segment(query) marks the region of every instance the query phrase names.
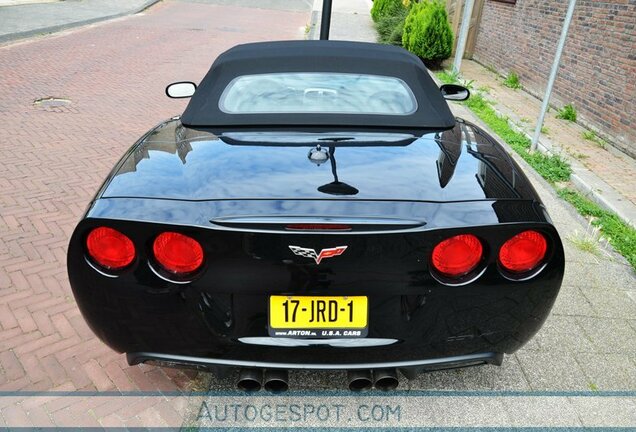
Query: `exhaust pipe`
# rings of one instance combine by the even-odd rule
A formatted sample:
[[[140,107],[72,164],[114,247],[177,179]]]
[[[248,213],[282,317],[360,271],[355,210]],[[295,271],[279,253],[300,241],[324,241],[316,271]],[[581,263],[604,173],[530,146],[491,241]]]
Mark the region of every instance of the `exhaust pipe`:
[[[262,371],[258,369],[251,369],[245,368],[240,370],[239,377],[237,383],[237,388],[244,391],[249,392],[255,392],[260,390],[262,385],[262,381],[263,375]]]
[[[270,392],[277,393],[287,391],[289,387],[288,380],[288,371],[280,369],[267,369],[264,374],[264,389]]]
[[[347,372],[349,390],[357,392],[371,389],[373,384],[372,378],[372,374],[370,370],[352,370]]]
[[[396,369],[380,369],[373,371],[373,375],[375,388],[380,390],[385,391],[395,390],[399,385],[399,381]]]

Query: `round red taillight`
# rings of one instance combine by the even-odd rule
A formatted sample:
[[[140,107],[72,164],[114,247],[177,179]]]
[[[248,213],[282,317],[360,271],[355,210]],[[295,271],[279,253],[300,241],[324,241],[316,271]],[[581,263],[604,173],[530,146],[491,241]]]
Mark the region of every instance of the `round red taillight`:
[[[456,278],[467,274],[476,268],[481,260],[483,252],[483,248],[481,243],[478,238],[473,235],[467,234],[463,234],[452,237],[441,242],[433,248],[432,258],[432,262],[435,269],[444,276]]]
[[[499,260],[504,269],[516,273],[521,273],[529,271],[533,269],[544,259],[547,249],[547,243],[543,235],[536,231],[528,230],[516,235],[504,243],[499,252]]]
[[[164,232],[157,237],[153,244],[153,253],[158,263],[167,271],[174,274],[186,274],[191,273],[199,269],[203,262],[204,254],[201,245],[194,239],[185,235],[173,232]]]
[[[116,230],[108,227],[99,227],[92,230],[89,234],[86,240],[86,245],[89,255],[94,262],[107,269],[112,270],[119,270],[131,264],[135,257],[135,248],[133,243],[127,236]]]

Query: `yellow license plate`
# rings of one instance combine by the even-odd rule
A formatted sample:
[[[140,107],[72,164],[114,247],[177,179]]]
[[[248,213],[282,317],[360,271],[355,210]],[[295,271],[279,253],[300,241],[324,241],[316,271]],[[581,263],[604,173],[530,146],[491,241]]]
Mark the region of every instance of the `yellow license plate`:
[[[368,317],[368,300],[366,296],[337,297],[333,296],[271,296],[269,307],[269,324],[271,336],[294,337],[363,337],[367,335]]]

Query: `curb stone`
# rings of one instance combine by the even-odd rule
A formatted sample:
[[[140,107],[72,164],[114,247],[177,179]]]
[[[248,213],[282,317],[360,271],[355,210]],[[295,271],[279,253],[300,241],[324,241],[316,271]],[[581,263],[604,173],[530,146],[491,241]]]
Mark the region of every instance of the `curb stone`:
[[[18,32],[0,36],[0,44],[16,41],[43,34],[48,34],[55,33],[60,31],[83,26],[120,17],[137,14],[143,11],[162,0],[149,0],[135,9],[129,10],[115,14],[77,21],[69,23],[40,28],[22,32]]]
[[[319,39],[320,31],[319,25],[321,21],[322,3],[323,0],[314,0],[311,12],[310,21],[310,31],[307,33],[306,38],[308,40],[314,40]]]

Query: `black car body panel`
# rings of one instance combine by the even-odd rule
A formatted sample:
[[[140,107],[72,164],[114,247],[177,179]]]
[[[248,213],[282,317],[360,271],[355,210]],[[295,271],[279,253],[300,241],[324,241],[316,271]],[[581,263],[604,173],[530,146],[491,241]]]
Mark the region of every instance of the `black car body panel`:
[[[441,230],[382,234],[317,235],[278,233],[239,232],[103,219],[86,219],[77,232],[79,236],[96,226],[115,226],[141,245],[162,231],[173,229],[194,237],[206,246],[207,263],[203,275],[188,285],[178,285],[161,279],[147,263],[153,259],[141,248],[137,263],[115,279],[96,272],[87,262],[81,247],[71,248],[69,255],[75,264],[71,266],[72,287],[91,286],[91,290],[75,289],[76,299],[92,329],[109,345],[120,352],[146,351],[205,357],[245,360],[254,359],[254,346],[239,342],[240,337],[267,337],[267,298],[275,294],[314,295],[368,295],[370,300],[369,338],[397,339],[397,343],[389,346],[350,349],[318,347],[303,348],[259,347],[257,360],[275,362],[359,362],[366,358],[387,361],[424,359],[482,352],[513,353],[539,329],[554,302],[562,276],[562,249],[551,250],[551,264],[532,280],[521,282],[506,281],[498,271],[496,262],[489,262],[486,271],[476,282],[460,287],[444,286],[431,277],[426,259],[437,242],[464,229]],[[353,253],[317,265],[309,259],[294,256],[288,249],[289,243],[318,248],[346,244]],[[520,228],[516,223],[503,227],[497,225],[471,229],[473,233],[488,240],[493,251]],[[552,227],[544,222],[523,226],[538,229],[554,240],[558,238]]]
[[[93,331],[114,350],[128,353],[130,363],[156,359],[209,366],[262,364],[271,367],[359,368],[371,363],[386,366],[499,362],[501,354],[515,352],[537,332],[547,317],[561,285],[565,260],[560,238],[532,185],[504,149],[481,129],[458,118],[452,128],[381,130],[373,127],[325,128],[299,127],[254,129],[187,127],[177,117],[151,130],[128,151],[106,180],[73,233],[68,250],[69,277],[77,303]],[[278,340],[268,329],[268,302],[271,295],[322,296],[367,296],[369,302],[368,333],[364,339]],[[153,240],[168,230],[186,235],[201,243],[205,257],[204,266],[187,280],[174,280],[162,273],[153,255]],[[477,237],[483,246],[483,257],[475,271],[452,283],[436,276],[431,264],[432,249],[444,239],[467,232]],[[121,271],[109,272],[96,266],[87,254],[86,239],[92,229],[105,226],[116,229],[131,239],[137,249],[133,263]],[[498,251],[507,240],[525,230],[535,230],[547,240],[547,254],[538,269],[523,277],[509,274],[499,264]],[[346,253],[321,262],[292,253],[290,245],[319,250],[346,245]],[[346,231],[291,229],[291,224],[323,224],[346,225]],[[323,152],[324,161],[310,160],[313,152]]]
[[[75,290],[76,299],[92,328],[110,347],[123,352],[155,352],[196,357],[248,361],[253,358],[254,345],[238,342],[242,338],[267,337],[267,299],[275,294],[316,295],[366,295],[370,296],[369,338],[396,339],[395,345],[349,349],[337,347],[258,347],[258,360],[268,362],[326,362],[355,363],[365,358],[387,363],[488,352],[509,353],[515,351],[538,330],[548,313],[560,286],[563,269],[563,253],[559,238],[532,187],[511,159],[472,124],[457,123],[456,141],[441,143],[433,138],[418,138],[410,147],[344,147],[339,150],[363,150],[368,165],[373,165],[372,154],[385,161],[406,161],[399,152],[411,157],[425,186],[407,180],[414,171],[394,168],[378,174],[380,181],[370,184],[364,175],[350,175],[346,158],[338,161],[340,174],[361,191],[356,197],[335,197],[315,192],[320,184],[328,182],[331,172],[312,176],[310,172],[322,170],[307,160],[308,146],[276,147],[290,156],[280,158],[274,172],[304,169],[309,174],[303,182],[271,182],[271,193],[276,199],[265,199],[252,178],[234,179],[235,188],[210,187],[224,184],[213,163],[204,170],[195,158],[209,159],[211,149],[269,152],[271,147],[228,145],[212,135],[179,142],[155,139],[159,133],[170,138],[181,125],[175,120],[165,124],[137,145],[120,164],[77,228],[69,250],[69,267],[72,287],[92,286]],[[512,282],[502,277],[492,252],[484,275],[468,286],[448,287],[431,278],[428,261],[433,246],[446,237],[469,230],[495,250],[520,228],[539,230],[551,240],[550,263],[538,276],[526,282]],[[206,249],[206,266],[201,276],[185,286],[161,279],[152,268],[148,243],[162,231],[174,230],[195,237]],[[136,264],[114,279],[95,271],[86,258],[82,237],[95,226],[114,226],[141,246]],[[292,255],[288,247],[291,243],[318,249],[341,244],[349,245],[348,254],[318,265],[308,259]],[[285,224],[301,220],[343,222],[354,228],[348,233],[301,233],[285,231]],[[452,169],[443,166],[448,157],[441,146],[458,148]],[[447,191],[455,182],[466,191],[466,201]],[[483,140],[478,144],[469,144],[462,130]],[[454,169],[450,180],[440,180],[440,175]],[[247,171],[264,169],[262,164],[251,164]],[[391,190],[404,192],[391,196]]]
[[[327,149],[333,148],[339,178],[359,190],[358,194],[343,197],[348,200],[392,200],[438,202],[465,201],[487,199],[535,199],[536,194],[512,159],[481,130],[468,123],[460,122],[451,130],[414,135],[383,132],[371,135],[354,132],[337,134],[296,132],[298,142],[287,143],[279,141],[274,145],[267,142],[268,135],[253,134],[237,145],[236,133],[226,132],[217,135],[191,130],[175,120],[160,126],[134,149],[118,168],[101,198],[126,197],[186,200],[299,199],[325,199],[331,197],[317,188],[335,180],[329,162],[317,166],[308,160],[308,151],[319,145]],[[285,139],[294,142],[294,134],[287,132]],[[393,142],[392,135],[410,138]],[[329,142],[344,136],[346,141]],[[262,135],[263,144],[255,139]]]

